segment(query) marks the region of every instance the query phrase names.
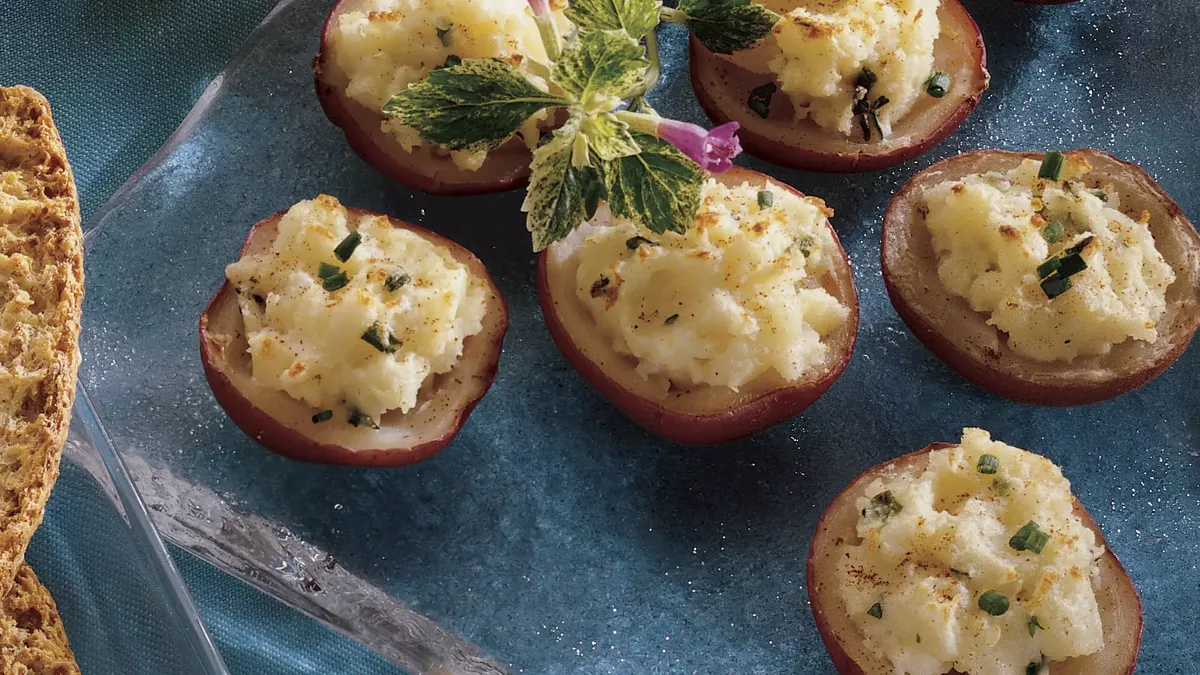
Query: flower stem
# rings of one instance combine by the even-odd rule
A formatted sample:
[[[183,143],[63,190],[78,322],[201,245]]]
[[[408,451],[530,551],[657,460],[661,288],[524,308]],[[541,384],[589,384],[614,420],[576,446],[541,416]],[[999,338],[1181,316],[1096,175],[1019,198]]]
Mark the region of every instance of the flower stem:
[[[651,29],[645,36],[647,53],[650,63],[642,83],[637,86],[623,98],[629,99],[639,97],[651,90],[657,83],[661,73],[659,49],[655,29]]]
[[[551,62],[556,61],[561,55],[561,36],[557,25],[551,12],[535,16],[535,18],[544,47],[548,57]]]
[[[630,131],[643,133],[655,136],[657,137],[659,124],[661,119],[660,116],[623,110],[616,113],[617,117],[629,126]]]

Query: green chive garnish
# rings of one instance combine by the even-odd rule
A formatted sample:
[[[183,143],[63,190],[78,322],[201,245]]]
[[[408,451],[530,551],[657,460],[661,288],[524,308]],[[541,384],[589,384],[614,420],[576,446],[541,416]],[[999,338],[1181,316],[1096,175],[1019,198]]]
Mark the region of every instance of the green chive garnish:
[[[1000,616],[1006,613],[1009,609],[1010,603],[1007,597],[993,590],[989,590],[981,594],[978,601],[979,608],[994,616]]]
[[[1028,623],[1028,631],[1031,638],[1035,636],[1036,630],[1040,628],[1040,629],[1044,630],[1047,628],[1041,624],[1037,616],[1031,616]]]
[[[999,462],[996,456],[989,454],[983,454],[980,458],[977,464],[977,472],[981,474],[994,474],[998,471]]]
[[[389,354],[395,352],[398,347],[398,342],[393,335],[389,333],[385,335],[384,329],[380,323],[376,322],[371,326],[361,335],[361,339],[369,344],[381,353]]]
[[[440,28],[435,28],[437,36],[441,42],[444,46],[449,47],[451,42],[449,35],[452,28],[448,27],[444,29]]]
[[[312,423],[317,424],[327,421],[331,419],[333,415],[333,410],[326,410],[316,414],[312,416]]]
[[[1008,496],[1011,490],[1011,483],[1006,479],[1002,477],[993,478],[992,486],[997,492],[1002,497]]]
[[[1036,269],[1037,274],[1040,279],[1045,279],[1058,270],[1062,262],[1059,257],[1055,256],[1046,261]]]
[[[770,208],[773,204],[773,193],[768,190],[760,190],[757,194],[757,201],[760,208],[763,209]]]
[[[1063,252],[1063,256],[1082,253],[1086,248],[1094,239],[1094,235],[1089,235],[1076,244]]]
[[[1072,282],[1069,278],[1061,277],[1054,277],[1043,281],[1040,286],[1050,300],[1055,298],[1069,290],[1072,286]]]
[[[318,277],[323,280],[336,275],[342,271],[337,266],[322,262],[319,264]]]
[[[855,84],[856,87],[861,87],[869,91],[878,81],[878,76],[869,68],[865,67],[857,78]]]
[[[881,519],[886,522],[890,517],[899,513],[903,510],[903,506],[895,498],[891,491],[888,490],[875,495],[871,500],[870,508],[864,511],[869,510],[872,517]]]
[[[356,231],[350,233],[334,250],[335,257],[342,262],[346,262],[352,255],[354,251],[360,243],[362,238],[360,233]]]
[[[876,603],[867,610],[867,614],[872,617],[876,619],[882,619],[882,608],[880,603]]]
[[[769,114],[771,100],[777,89],[776,83],[768,83],[751,90],[747,103],[748,107],[762,118],[766,119]]]
[[[1108,193],[1106,191],[1098,189],[1089,190],[1090,193],[1098,198],[1103,202],[1107,202],[1109,199]]]
[[[1021,551],[1025,550],[1027,541],[1030,534],[1038,529],[1038,525],[1035,521],[1030,521],[1023,526],[1014,534],[1009,543],[1010,547],[1016,550]]]
[[[370,416],[358,411],[352,411],[347,421],[354,427],[365,426],[375,429],[379,429],[379,426]]]
[[[398,272],[387,276],[384,283],[385,288],[390,292],[394,292],[409,283],[411,279],[406,273]]]
[[[935,71],[926,82],[926,90],[929,95],[935,98],[940,98],[944,97],[950,87],[951,81],[949,75],[942,71]]]
[[[630,238],[626,240],[626,247],[630,250],[635,250],[644,244],[650,246],[657,246],[657,243],[639,235]]]
[[[1061,277],[1069,277],[1083,271],[1088,267],[1086,262],[1079,253],[1072,253],[1061,258],[1061,263],[1057,271],[1057,275]]]
[[[1062,171],[1064,161],[1064,157],[1063,153],[1056,151],[1050,151],[1045,154],[1038,176],[1040,178],[1052,180],[1058,180]]]
[[[457,55],[452,54],[447,56],[443,66],[445,68],[451,68],[462,64],[462,58]]]
[[[1045,657],[1043,656],[1042,662],[1032,662],[1027,665],[1026,670],[1026,675],[1040,675],[1045,664]]]
[[[1050,536],[1049,533],[1039,529],[1031,533],[1026,541],[1025,545],[1027,549],[1035,553],[1041,553]]]
[[[1064,235],[1064,228],[1062,222],[1057,220],[1051,222],[1043,228],[1042,235],[1047,242],[1053,244],[1059,242]]]
[[[671,325],[675,323],[679,317],[679,314],[674,314],[668,317],[667,317],[665,321],[665,325]]]
[[[344,272],[340,271],[335,274],[322,280],[322,285],[325,290],[331,292],[338,290],[346,286],[349,281],[347,276]]]

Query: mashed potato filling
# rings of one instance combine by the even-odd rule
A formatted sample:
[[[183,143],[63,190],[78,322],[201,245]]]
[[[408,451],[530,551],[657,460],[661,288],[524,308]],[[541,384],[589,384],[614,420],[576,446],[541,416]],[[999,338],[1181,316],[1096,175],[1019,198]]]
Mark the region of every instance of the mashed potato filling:
[[[1091,530],[1074,514],[1071,486],[1058,467],[1045,458],[991,439],[987,431],[965,428],[960,445],[930,453],[927,467],[917,475],[898,473],[872,482],[856,503],[862,514],[856,528],[862,543],[845,546],[838,572],[845,582],[840,589],[847,611],[857,619],[869,647],[891,662],[897,675],[941,675],[953,669],[971,675],[1010,675],[1026,673],[1029,666],[1054,661],[1097,652],[1104,646],[1101,619],[1092,582],[1100,572],[1096,562],[1103,552]],[[1047,537],[1039,547],[1015,539],[1032,522]],[[996,593],[1007,601],[1007,610],[997,615]],[[995,459],[994,473],[987,473],[985,455]]]
[[[390,97],[422,79],[433,69],[442,66],[451,54],[463,59],[499,58],[519,67],[533,84],[544,87],[545,81],[527,70],[526,58],[549,64],[532,12],[526,0],[360,0],[352,11],[342,14],[329,32],[329,45],[333,63],[348,79],[347,96],[370,110],[379,111]],[[424,143],[416,131],[394,119],[387,119],[380,125],[408,152]],[[450,156],[457,166],[470,170],[478,170],[486,158],[487,152],[449,151]],[[537,123],[549,114],[543,111],[531,119],[521,133],[532,150],[538,141]],[[550,3],[565,35],[570,26],[562,14],[566,1]]]
[[[878,78],[865,97],[871,102],[884,95],[888,100],[876,113],[884,137],[890,135],[892,126],[909,112],[922,94],[934,68],[934,45],[941,30],[938,16],[939,0],[793,0],[787,4],[791,8],[774,29],[780,53],[767,64],[779,81],[781,90],[791,98],[798,119],[809,118],[824,129],[848,136],[863,133],[855,119],[856,83],[866,68]]]
[[[581,238],[576,295],[619,352],[637,358],[639,372],[645,376],[666,375],[673,383],[721,386],[736,389],[771,370],[787,381],[797,381],[825,364],[830,347],[822,341],[844,323],[850,310],[822,287],[820,277],[828,272],[838,249],[827,223],[832,212],[819,198],[798,196],[780,188],[759,189],[746,183],[730,188],[710,179],[703,186],[702,203],[694,225],[684,233],[653,234],[626,221],[613,221],[606,208],[572,236]]]
[[[1027,160],[1010,172],[971,175],[928,188],[924,196],[928,211],[925,221],[938,257],[938,276],[948,291],[966,299],[974,311],[990,314],[989,323],[1008,335],[1008,346],[1020,355],[1040,361],[1070,361],[1079,356],[1106,354],[1113,346],[1131,338],[1152,343],[1158,339],[1157,324],[1166,311],[1166,291],[1176,275],[1157,249],[1148,226],[1148,212],[1135,221],[1120,210],[1120,196],[1113,188],[1089,188],[1084,179],[1090,169],[1085,160],[1067,158],[1060,180],[1039,179],[1040,161]],[[1044,289],[1038,267],[1079,245],[1086,269],[1070,276],[1071,288],[1052,298]]]
[[[451,370],[461,355],[465,339],[481,331],[487,303],[486,282],[474,276],[447,251],[411,231],[393,227],[386,217],[351,215],[335,198],[323,195],[294,205],[278,222],[278,235],[268,253],[247,256],[226,267],[227,277],[236,290],[248,340],[254,379],[318,409],[344,409],[378,420],[388,410],[407,412],[416,406],[419,390],[431,375]],[[346,252],[343,244],[355,230],[362,238],[345,261],[334,252]]]

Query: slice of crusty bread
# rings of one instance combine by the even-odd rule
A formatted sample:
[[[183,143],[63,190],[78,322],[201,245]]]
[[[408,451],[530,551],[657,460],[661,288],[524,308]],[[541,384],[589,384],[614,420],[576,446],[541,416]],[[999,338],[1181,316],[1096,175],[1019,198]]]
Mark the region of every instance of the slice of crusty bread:
[[[0,593],[7,591],[20,566],[30,538],[42,519],[45,505],[58,474],[61,451],[66,439],[80,358],[78,344],[83,294],[82,239],[78,201],[73,176],[47,101],[35,90],[20,86],[0,89]]]
[[[62,621],[51,594],[39,581],[29,564],[21,564],[9,593],[0,602],[0,675],[78,675],[80,670],[70,649]]]

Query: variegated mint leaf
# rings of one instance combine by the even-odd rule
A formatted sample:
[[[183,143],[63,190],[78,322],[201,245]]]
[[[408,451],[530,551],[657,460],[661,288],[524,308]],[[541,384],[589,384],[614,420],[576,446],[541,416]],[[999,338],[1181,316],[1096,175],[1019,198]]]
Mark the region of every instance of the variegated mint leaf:
[[[594,154],[603,160],[611,160],[631,155],[637,154],[641,149],[634,140],[626,123],[618,119],[614,114],[605,112],[594,116],[583,117],[579,130],[586,136],[588,144]]]
[[[729,54],[751,48],[769,34],[780,18],[778,14],[750,0],[680,0],[676,9],[667,14],[671,21],[682,24],[709,50],[716,53]]]
[[[579,103],[589,112],[608,111],[617,106],[623,97],[642,81],[649,62],[644,57],[644,49],[623,31],[597,31],[582,34],[566,48],[554,67],[552,78],[565,94]]]
[[[629,219],[658,234],[668,231],[685,232],[693,223],[700,205],[700,195],[705,173],[698,164],[668,143],[647,134],[634,133],[633,138],[642,149],[639,154],[600,163],[600,172],[607,191],[609,207],[616,216]]]
[[[661,0],[571,0],[565,14],[578,29],[583,32],[602,30],[623,30],[633,38],[639,40],[659,23],[659,14],[662,4]]]
[[[411,85],[404,91],[393,96],[382,108],[383,114],[396,117],[406,125],[415,128],[423,140],[441,145],[451,150],[488,151],[500,146],[518,130],[532,115],[545,108],[569,105],[571,101],[542,91],[534,86],[512,66],[498,59],[467,59],[456,65],[431,71],[426,79]]]
[[[588,166],[576,167],[571,161],[579,124],[577,120],[572,120],[554,132],[553,137],[534,152],[529,186],[522,208],[527,214],[527,228],[532,236],[534,251],[541,251],[549,245],[565,237],[578,225],[584,221],[590,201],[594,201],[595,187],[599,180],[594,169]]]

